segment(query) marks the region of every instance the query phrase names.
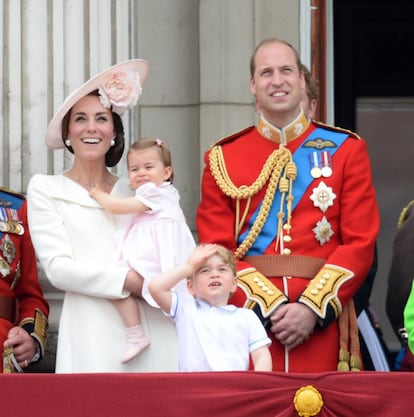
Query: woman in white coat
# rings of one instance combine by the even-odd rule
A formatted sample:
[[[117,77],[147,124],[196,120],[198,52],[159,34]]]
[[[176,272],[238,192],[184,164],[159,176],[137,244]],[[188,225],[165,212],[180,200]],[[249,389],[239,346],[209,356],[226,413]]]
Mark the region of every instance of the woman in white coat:
[[[128,363],[122,364],[119,358],[125,346],[125,331],[121,318],[110,299],[117,299],[140,294],[139,277],[135,271],[116,263],[113,237],[117,228],[129,219],[124,216],[114,216],[102,209],[96,201],[89,197],[89,191],[93,184],[98,184],[111,194],[122,197],[133,195],[127,181],[112,174],[108,168],[118,164],[124,149],[124,133],[121,115],[136,104],[141,93],[141,86],[148,72],[148,64],[142,60],[130,60],[114,66],[92,78],[67,98],[50,123],[46,135],[46,145],[52,149],[65,148],[74,154],[72,166],[62,174],[54,175],[35,174],[28,185],[29,224],[36,253],[45,272],[52,285],[65,292],[59,327],[56,366],[56,373],[175,371],[177,367],[177,357],[175,327],[161,312],[139,299],[141,318],[146,333],[151,341],[151,345]]]

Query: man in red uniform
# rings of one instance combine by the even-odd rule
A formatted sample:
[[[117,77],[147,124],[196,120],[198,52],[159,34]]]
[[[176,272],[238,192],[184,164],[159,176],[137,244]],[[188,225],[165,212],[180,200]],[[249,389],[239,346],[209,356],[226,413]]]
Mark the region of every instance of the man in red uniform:
[[[27,203],[22,195],[0,188],[0,341],[3,347],[3,360],[0,366],[4,373],[16,372],[22,372],[32,363],[39,361],[43,355],[46,346],[49,306],[43,294],[38,278],[36,259],[27,224]]]
[[[274,370],[288,372],[318,372],[361,368],[356,320],[352,298],[366,277],[372,263],[376,238],[379,230],[379,217],[366,143],[352,132],[313,122],[302,113],[301,100],[305,82],[298,53],[289,43],[271,38],[258,45],[251,59],[251,90],[261,114],[258,124],[219,141],[206,153],[201,200],[197,213],[197,225],[200,242],[217,242],[234,251],[238,262],[239,289],[230,302],[254,309],[268,329],[273,342],[271,347]]]

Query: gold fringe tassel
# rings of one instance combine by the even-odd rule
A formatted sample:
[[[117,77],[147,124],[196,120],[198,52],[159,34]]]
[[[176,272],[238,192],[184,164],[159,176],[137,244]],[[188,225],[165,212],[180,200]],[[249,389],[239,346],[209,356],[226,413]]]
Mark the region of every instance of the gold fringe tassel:
[[[339,355],[337,369],[339,371],[360,371],[362,366],[358,330],[357,319],[353,300],[351,300],[343,310],[338,320],[339,322],[339,344],[340,342]]]

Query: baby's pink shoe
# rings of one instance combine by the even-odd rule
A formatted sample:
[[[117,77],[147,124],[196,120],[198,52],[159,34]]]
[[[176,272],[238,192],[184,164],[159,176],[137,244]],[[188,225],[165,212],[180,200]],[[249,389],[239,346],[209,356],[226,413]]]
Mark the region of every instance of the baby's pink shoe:
[[[122,358],[120,363],[125,363],[131,360],[137,355],[144,349],[149,346],[150,342],[148,338],[146,337],[144,333],[141,325],[137,326],[127,327],[127,342],[125,350]]]

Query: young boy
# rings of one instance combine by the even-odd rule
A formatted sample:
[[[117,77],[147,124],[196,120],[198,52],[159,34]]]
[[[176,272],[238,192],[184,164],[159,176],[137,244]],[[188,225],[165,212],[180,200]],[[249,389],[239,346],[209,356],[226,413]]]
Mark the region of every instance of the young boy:
[[[156,302],[176,323],[179,346],[179,371],[221,371],[248,370],[250,354],[255,371],[272,371],[272,363],[269,349],[270,341],[261,323],[253,311],[227,304],[229,297],[235,291],[237,286],[234,255],[219,244],[198,245],[186,262],[161,274],[149,283],[149,291]],[[181,296],[170,289],[186,276],[189,291],[194,298]]]

